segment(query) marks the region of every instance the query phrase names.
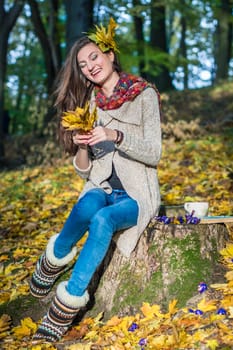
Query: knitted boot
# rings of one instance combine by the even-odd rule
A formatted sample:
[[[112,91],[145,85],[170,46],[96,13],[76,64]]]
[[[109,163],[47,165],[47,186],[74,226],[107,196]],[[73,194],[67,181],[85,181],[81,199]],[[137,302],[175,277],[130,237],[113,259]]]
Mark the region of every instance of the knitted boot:
[[[70,295],[66,289],[67,281],[59,283],[57,290],[56,295],[46,315],[43,319],[41,324],[38,328],[32,340],[34,344],[39,342],[43,340],[50,342],[56,342],[64,335],[75,318],[80,308],[85,306],[89,299],[89,295],[87,291],[82,296],[78,296]]]
[[[51,237],[48,243],[47,247],[45,251],[39,259],[36,265],[36,268],[32,276],[30,283],[30,291],[33,296],[38,298],[42,298],[46,296],[50,291],[57,278],[65,271],[69,262],[71,262],[77,253],[77,247],[73,247],[73,248],[69,254],[63,258],[59,259],[55,257],[54,252],[54,244],[58,234]]]

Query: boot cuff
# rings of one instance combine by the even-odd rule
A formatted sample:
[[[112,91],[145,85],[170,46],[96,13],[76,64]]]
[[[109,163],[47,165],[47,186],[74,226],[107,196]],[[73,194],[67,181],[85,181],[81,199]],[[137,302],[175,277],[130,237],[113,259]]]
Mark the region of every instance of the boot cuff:
[[[86,292],[81,296],[78,296],[72,295],[67,291],[66,286],[68,282],[66,281],[62,281],[64,282],[59,283],[56,294],[58,299],[65,305],[72,308],[80,308],[85,306],[89,300],[89,296],[88,291],[84,291]]]
[[[51,237],[48,243],[46,250],[46,257],[50,263],[51,264],[57,267],[61,267],[66,265],[73,260],[77,253],[77,248],[75,245],[72,249],[71,252],[64,257],[59,259],[60,258],[56,258],[54,254],[54,247],[55,241],[59,234],[56,234]]]

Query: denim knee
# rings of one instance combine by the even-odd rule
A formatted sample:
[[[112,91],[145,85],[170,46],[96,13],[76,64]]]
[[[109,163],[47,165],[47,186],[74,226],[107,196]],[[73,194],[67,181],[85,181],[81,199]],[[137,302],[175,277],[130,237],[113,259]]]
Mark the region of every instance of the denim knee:
[[[79,200],[74,206],[77,213],[77,215],[81,216],[85,221],[85,217],[86,218],[90,219],[99,209],[105,205],[106,205],[105,194],[102,190],[98,189],[94,189],[89,191],[82,197]]]
[[[111,215],[111,213],[108,207],[100,209],[96,214],[95,214],[91,220],[89,228],[89,238],[98,241],[100,241],[100,243],[105,241],[109,242],[111,239],[115,230],[116,230],[116,225]]]

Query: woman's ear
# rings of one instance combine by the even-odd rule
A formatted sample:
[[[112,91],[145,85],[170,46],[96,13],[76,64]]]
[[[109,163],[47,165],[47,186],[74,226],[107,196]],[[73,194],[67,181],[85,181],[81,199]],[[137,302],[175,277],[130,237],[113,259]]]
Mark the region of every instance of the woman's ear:
[[[113,61],[114,63],[115,56],[114,52],[112,50],[108,52],[108,56],[112,63]]]

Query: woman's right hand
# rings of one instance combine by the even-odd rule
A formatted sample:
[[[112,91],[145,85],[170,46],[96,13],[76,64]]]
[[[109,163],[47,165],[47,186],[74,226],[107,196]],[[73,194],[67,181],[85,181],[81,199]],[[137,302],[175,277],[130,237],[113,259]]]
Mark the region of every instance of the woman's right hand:
[[[73,143],[78,146],[80,147],[78,148],[87,148],[87,146],[91,137],[92,137],[92,134],[89,132],[85,133],[81,133],[77,131],[76,131],[74,132],[73,133]]]

